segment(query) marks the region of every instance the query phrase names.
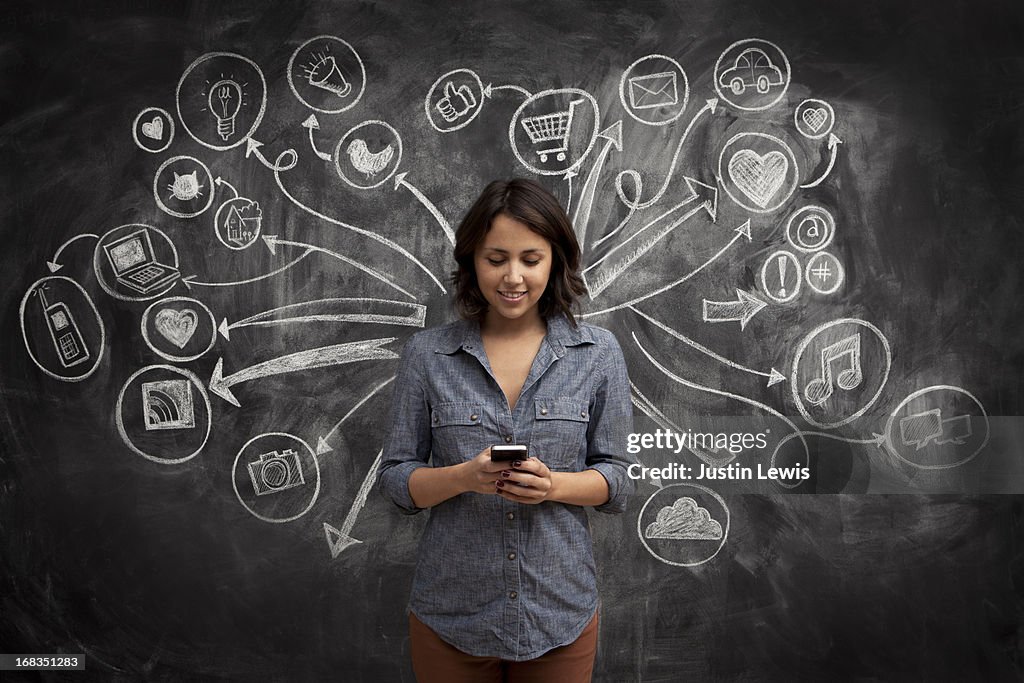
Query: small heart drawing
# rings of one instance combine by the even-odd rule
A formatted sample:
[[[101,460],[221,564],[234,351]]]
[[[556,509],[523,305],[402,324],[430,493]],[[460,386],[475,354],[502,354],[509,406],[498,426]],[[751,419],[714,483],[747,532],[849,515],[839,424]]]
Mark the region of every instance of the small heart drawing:
[[[817,133],[822,127],[828,119],[828,112],[823,108],[805,108],[801,115],[804,122],[810,129],[813,133]]]
[[[198,321],[198,317],[195,311],[191,309],[178,310],[167,308],[158,311],[155,317],[155,327],[160,334],[182,350],[195,333]]]
[[[162,138],[164,125],[162,118],[156,116],[149,122],[144,122],[141,127],[141,131],[143,135],[154,140],[161,140]]]
[[[741,149],[733,155],[728,164],[728,171],[730,178],[745,195],[763,209],[769,202],[785,181],[788,170],[788,160],[781,152],[773,150],[762,156],[749,149]]]

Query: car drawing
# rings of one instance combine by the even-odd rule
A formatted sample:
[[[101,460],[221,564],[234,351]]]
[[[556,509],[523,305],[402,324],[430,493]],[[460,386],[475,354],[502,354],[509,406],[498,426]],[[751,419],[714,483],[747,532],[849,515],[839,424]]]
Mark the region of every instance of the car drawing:
[[[768,92],[772,86],[778,86],[784,84],[783,76],[779,68],[774,65],[768,55],[762,50],[758,48],[748,48],[741,53],[735,61],[734,66],[722,72],[719,78],[719,82],[722,87],[730,89],[734,95],[740,95],[749,87],[755,87],[758,93],[764,94]]]

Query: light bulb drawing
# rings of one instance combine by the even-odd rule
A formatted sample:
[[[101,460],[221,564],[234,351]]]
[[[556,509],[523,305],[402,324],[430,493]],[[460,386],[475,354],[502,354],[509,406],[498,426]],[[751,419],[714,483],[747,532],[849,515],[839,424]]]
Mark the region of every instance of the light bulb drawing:
[[[345,77],[338,66],[334,56],[317,53],[311,53],[311,60],[309,64],[303,65],[304,75],[310,85],[333,93],[340,98],[347,96],[352,89],[352,85]]]
[[[209,109],[217,121],[217,131],[224,142],[235,133],[235,119],[241,107],[243,96],[242,87],[235,81],[228,79],[224,79],[217,82],[209,89],[208,98]]]

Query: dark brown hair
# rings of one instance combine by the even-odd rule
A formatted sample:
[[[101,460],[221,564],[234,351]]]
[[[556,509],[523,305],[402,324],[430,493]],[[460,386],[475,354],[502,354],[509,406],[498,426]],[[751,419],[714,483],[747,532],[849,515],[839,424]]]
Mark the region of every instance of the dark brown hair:
[[[455,287],[455,305],[462,318],[482,321],[489,305],[479,288],[475,271],[474,258],[476,250],[483,241],[496,216],[503,214],[528,226],[531,230],[549,241],[552,248],[552,265],[547,287],[538,304],[541,317],[545,319],[558,313],[563,313],[572,325],[577,326],[573,310],[579,308],[578,298],[587,293],[587,288],[579,273],[580,247],[568,216],[555,197],[536,181],[523,178],[516,178],[506,181],[493,181],[488,185],[470,208],[457,229],[454,256],[459,268],[452,272],[452,283]]]

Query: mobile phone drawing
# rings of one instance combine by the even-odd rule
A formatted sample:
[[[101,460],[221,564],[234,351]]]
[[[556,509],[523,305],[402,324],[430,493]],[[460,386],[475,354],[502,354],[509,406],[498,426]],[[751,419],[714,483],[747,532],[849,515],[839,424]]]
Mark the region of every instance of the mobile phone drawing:
[[[47,328],[59,359],[65,368],[69,368],[89,360],[90,354],[82,335],[68,306],[63,301],[58,301],[52,304],[47,303],[44,288],[40,287],[36,292],[39,294]]]

